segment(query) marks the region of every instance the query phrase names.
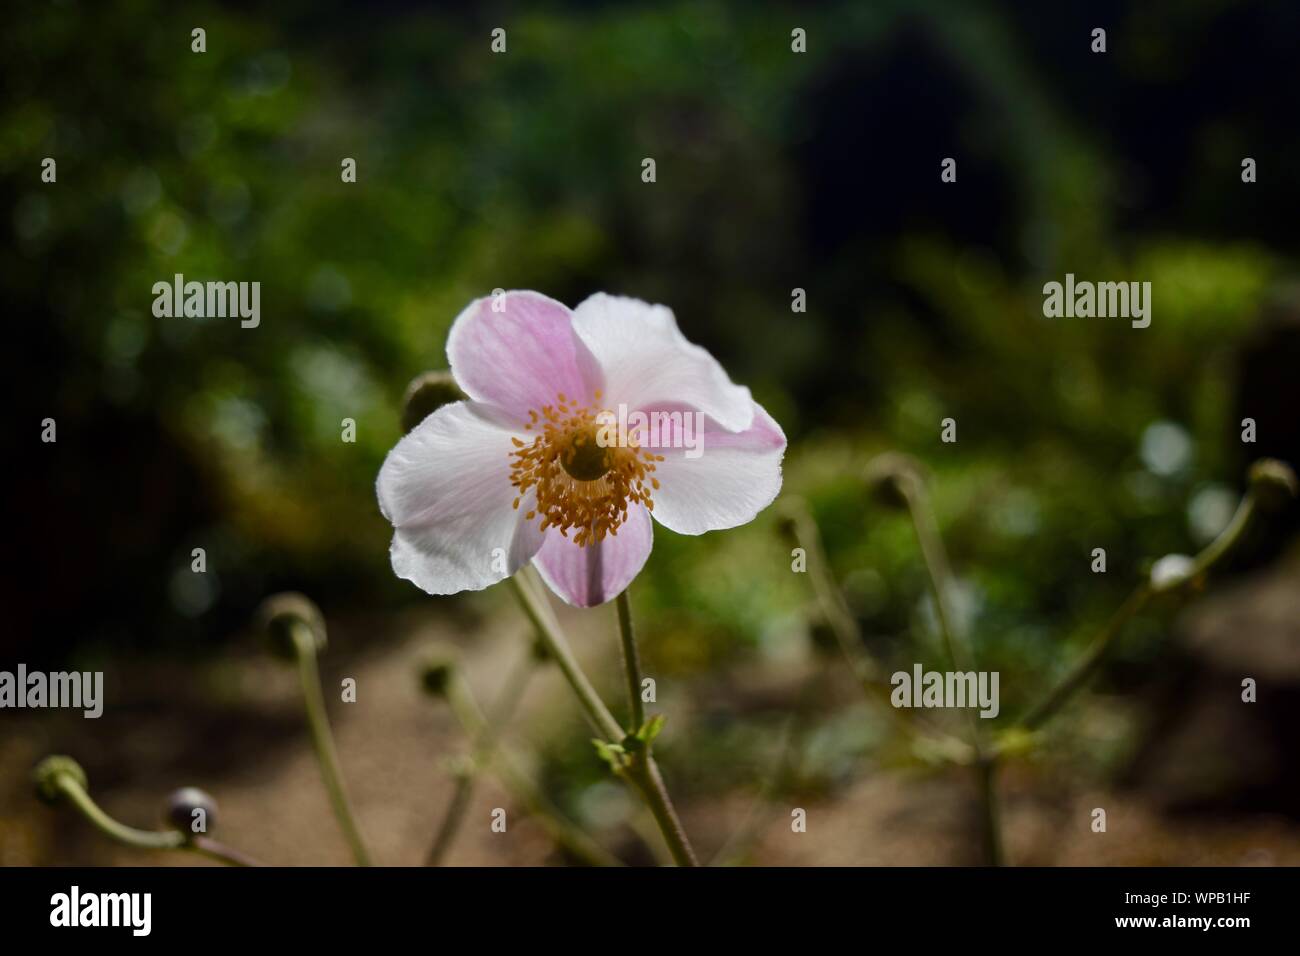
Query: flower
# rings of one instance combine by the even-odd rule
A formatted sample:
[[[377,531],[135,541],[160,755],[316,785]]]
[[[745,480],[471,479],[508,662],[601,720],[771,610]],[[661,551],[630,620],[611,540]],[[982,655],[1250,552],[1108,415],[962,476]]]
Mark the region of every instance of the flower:
[[[532,560],[549,587],[569,604],[590,607],[612,600],[637,576],[652,550],[652,514],[664,527],[690,536],[750,522],[779,492],[786,439],[780,427],[742,386],[735,385],[708,351],[685,340],[669,308],[597,293],[573,310],[535,291],[513,291],[474,301],[455,319],[446,344],[451,373],[469,399],[443,405],[418,424],[389,452],[376,481],[380,509],[395,528],[390,555],[395,574],[436,595],[481,589],[512,575]]]

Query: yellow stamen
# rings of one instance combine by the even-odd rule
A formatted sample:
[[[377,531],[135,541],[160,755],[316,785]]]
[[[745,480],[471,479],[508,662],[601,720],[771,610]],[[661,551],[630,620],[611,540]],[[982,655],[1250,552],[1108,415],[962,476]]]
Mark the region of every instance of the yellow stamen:
[[[521,497],[534,489],[537,505],[525,515],[526,521],[540,515],[540,529],[556,527],[565,538],[569,529],[576,529],[572,540],[581,547],[615,535],[627,518],[629,506],[638,502],[652,509],[652,488],[658,488],[658,481],[649,476],[662,457],[640,448],[633,434],[626,437],[628,443],[602,442],[602,424],[596,420],[609,421],[598,407],[581,406],[558,393],[558,405],[529,411],[530,422],[539,424],[541,431],[529,444],[513,438],[511,482]]]

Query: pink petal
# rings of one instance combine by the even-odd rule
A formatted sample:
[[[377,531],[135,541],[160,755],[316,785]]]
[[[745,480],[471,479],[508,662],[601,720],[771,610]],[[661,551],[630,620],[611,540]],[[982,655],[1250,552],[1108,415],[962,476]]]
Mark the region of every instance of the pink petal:
[[[573,312],[573,328],[603,368],[606,384],[602,405],[616,410],[620,403],[633,410],[670,402],[683,402],[698,408],[732,431],[741,431],[751,426],[752,400],[748,389],[732,383],[724,369],[706,350],[685,340],[670,309],[636,300],[597,293],[586,300]]]
[[[536,523],[523,521],[534,500],[530,494],[516,511],[512,506],[517,491],[510,484],[511,431],[504,425],[502,413],[473,402],[457,402],[438,409],[401,440],[388,455],[378,476],[377,493],[381,511],[396,528],[390,551],[394,573],[431,594],[450,594],[466,590],[479,590],[510,575],[529,562],[541,547],[543,536]]]
[[[564,305],[534,291],[509,291],[498,299],[488,297],[475,300],[456,319],[448,336],[447,355],[454,378],[471,398],[492,404],[510,413],[517,422],[527,421],[528,411],[555,404],[559,393],[574,401],[589,402],[595,391],[603,388],[604,380],[596,360],[572,330],[571,313]],[[494,300],[501,311],[493,311]]]
[[[644,507],[637,505],[628,508],[628,518],[619,528],[616,535],[607,535],[602,541],[581,547],[574,544],[571,537],[563,537],[553,529],[547,532],[544,545],[534,561],[548,586],[567,603],[581,607],[592,607],[609,601],[625,590],[643,567],[651,551],[653,535],[652,522]]]
[[[781,465],[787,441],[780,427],[758,403],[752,403],[753,425],[739,433],[726,430],[717,421],[704,417],[702,436],[694,419],[673,419],[674,423],[690,421],[690,431],[662,427],[656,453],[665,457],[654,473],[661,486],[653,492],[653,517],[666,527],[681,534],[695,535],[747,523],[775,499],[782,485]],[[661,406],[657,411],[691,415],[694,410],[676,404]],[[698,454],[692,451],[685,444],[695,444]]]

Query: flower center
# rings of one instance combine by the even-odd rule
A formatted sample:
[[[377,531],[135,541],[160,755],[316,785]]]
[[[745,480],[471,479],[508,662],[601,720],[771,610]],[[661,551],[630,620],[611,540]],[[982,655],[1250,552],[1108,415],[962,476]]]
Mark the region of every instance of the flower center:
[[[611,411],[597,407],[601,393],[596,391],[592,405],[580,406],[559,393],[555,404],[530,411],[525,430],[538,432],[530,443],[513,437],[511,484],[519,491],[513,506],[518,509],[525,493],[534,488],[538,505],[524,517],[530,521],[541,515],[540,529],[556,527],[564,537],[570,529],[576,529],[573,541],[581,547],[614,535],[627,518],[629,505],[638,502],[653,510],[652,491],[660,486],[652,474],[663,457],[638,447],[635,434],[619,434]]]

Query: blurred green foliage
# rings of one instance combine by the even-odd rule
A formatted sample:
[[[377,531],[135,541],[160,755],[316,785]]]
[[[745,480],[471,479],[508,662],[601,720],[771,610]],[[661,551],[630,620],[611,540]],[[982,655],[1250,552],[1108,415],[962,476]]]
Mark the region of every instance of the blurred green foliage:
[[[958,3],[567,5],[457,15],[416,5],[281,4],[271,13],[139,2],[38,4],[4,31],[0,163],[11,248],[0,264],[11,321],[24,323],[17,420],[59,419],[58,455],[24,478],[14,546],[27,555],[24,629],[54,613],[64,646],[211,645],[238,628],[265,592],[292,585],[327,607],[389,607],[426,600],[391,574],[372,481],[398,435],[401,392],[414,374],[444,365],[444,335],[462,306],[494,288],[535,288],[571,304],[600,289],[661,301],[767,405],[790,435],[786,488],[810,499],[837,575],[874,651],[900,663],[934,652],[924,574],[907,519],[869,502],[859,476],[873,453],[901,449],[924,461],[962,592],[963,618],[984,665],[1001,670],[1008,714],[1116,604],[1149,558],[1202,546],[1236,500],[1247,456],[1237,440],[1238,350],[1295,266],[1295,183],[1278,183],[1297,143],[1276,117],[1296,114],[1282,35],[1296,35],[1288,4],[1190,6],[1167,0],[1108,15],[1112,50],[1103,61],[1087,54],[1088,3],[1017,14],[992,6]],[[751,658],[805,653],[810,593],[767,514],[748,528],[686,540],[657,527],[654,557],[635,591],[651,668],[700,679]],[[1124,321],[1043,319],[1041,284],[1070,270],[1081,278],[1150,280],[1155,290],[1152,327],[1133,331]],[[152,317],[150,286],[173,276],[262,282],[262,326]],[[193,593],[180,575],[196,542],[207,546],[213,589]],[[1248,149],[1262,156],[1261,183],[1244,188],[1236,164]],[[1151,621],[1122,650],[1140,658],[1161,635]],[[71,547],[90,549],[94,571],[64,576]],[[938,183],[939,158],[960,156],[959,184]],[[58,186],[38,182],[41,157],[58,157]],[[508,27],[508,54],[489,52],[489,29]],[[790,26],[808,29],[809,53],[790,53]],[[1107,574],[1088,572],[1092,547],[1108,550]],[[790,313],[791,288],[807,289],[808,313]],[[640,182],[642,157],[656,157],[658,183]],[[940,443],[939,421],[957,420],[958,443]],[[1222,47],[1255,59],[1225,72]],[[192,27],[207,29],[207,53],[190,52]],[[356,445],[339,441],[344,417],[358,421]],[[357,183],[340,182],[342,158],[356,158]],[[1252,89],[1272,95],[1273,111],[1251,104]]]

